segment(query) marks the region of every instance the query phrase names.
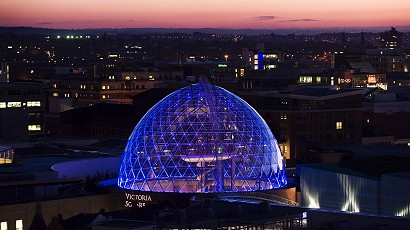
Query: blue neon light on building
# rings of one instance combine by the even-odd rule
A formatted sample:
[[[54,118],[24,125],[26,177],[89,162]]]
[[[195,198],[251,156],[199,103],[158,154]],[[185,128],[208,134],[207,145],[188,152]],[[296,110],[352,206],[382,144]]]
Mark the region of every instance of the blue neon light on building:
[[[118,179],[118,186],[127,189],[144,191],[167,192],[198,192],[249,191],[273,189],[282,187],[287,184],[284,161],[276,140],[266,123],[254,109],[239,97],[220,87],[204,83],[199,83],[181,89],[167,96],[150,109],[136,126],[129,139],[123,154]]]
[[[258,70],[260,70],[264,69],[264,57],[263,52],[258,52]]]

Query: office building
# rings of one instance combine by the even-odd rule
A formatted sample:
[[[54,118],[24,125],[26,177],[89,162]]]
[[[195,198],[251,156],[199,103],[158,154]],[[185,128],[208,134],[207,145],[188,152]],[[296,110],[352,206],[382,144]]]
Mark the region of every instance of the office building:
[[[5,140],[28,140],[31,138],[35,138],[44,135],[44,114],[46,106],[46,88],[44,84],[39,82],[15,82],[11,83],[0,83],[0,123],[2,124],[0,127],[0,139]]]

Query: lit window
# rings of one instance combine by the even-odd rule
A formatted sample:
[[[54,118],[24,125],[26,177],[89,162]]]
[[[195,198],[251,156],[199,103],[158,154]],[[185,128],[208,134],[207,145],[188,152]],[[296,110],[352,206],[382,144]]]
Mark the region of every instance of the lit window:
[[[103,85],[102,88],[104,91],[106,88],[106,86]]]
[[[31,131],[40,131],[41,129],[41,125],[28,125],[28,130]]]
[[[8,102],[7,105],[7,107],[21,107],[21,102]]]
[[[130,80],[130,76],[126,76],[125,78],[126,80]]]
[[[7,230],[7,222],[1,222],[0,226],[0,230]]]
[[[341,130],[342,128],[342,122],[336,122],[336,128],[337,130]]]
[[[23,222],[20,218],[20,220],[16,220],[16,230],[23,230]]]
[[[41,106],[41,102],[39,101],[27,101],[27,107],[40,107]]]
[[[102,95],[102,99],[106,99],[106,96],[104,95]]]
[[[53,93],[53,97],[58,97],[58,93]]]
[[[110,88],[110,86],[107,86],[107,90],[111,89]]]
[[[53,84],[53,88],[57,88],[57,84]]]
[[[70,93],[66,93],[65,92],[64,97],[70,97]]]
[[[280,113],[280,119],[282,120],[286,120],[287,118],[287,114],[285,113]]]
[[[6,102],[0,102],[0,108],[6,108]]]

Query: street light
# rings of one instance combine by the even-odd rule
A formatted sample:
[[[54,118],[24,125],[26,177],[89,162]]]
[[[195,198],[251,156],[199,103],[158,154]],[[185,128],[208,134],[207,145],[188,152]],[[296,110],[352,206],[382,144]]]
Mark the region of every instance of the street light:
[[[224,55],[226,63],[228,60],[228,55]]]

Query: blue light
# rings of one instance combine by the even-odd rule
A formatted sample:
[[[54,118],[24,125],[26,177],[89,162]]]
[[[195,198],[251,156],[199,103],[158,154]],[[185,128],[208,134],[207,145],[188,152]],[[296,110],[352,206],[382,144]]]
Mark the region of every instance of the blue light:
[[[258,52],[258,70],[260,70],[264,69],[264,57],[262,52]]]
[[[266,123],[253,108],[237,96],[222,88],[204,83],[200,83],[185,87],[169,95],[149,110],[136,126],[129,139],[123,154],[118,180],[118,186],[123,188],[142,191],[191,193],[200,192],[245,191],[265,190],[283,187],[287,184],[283,159],[276,140]]]

